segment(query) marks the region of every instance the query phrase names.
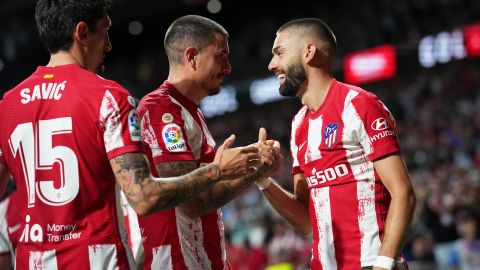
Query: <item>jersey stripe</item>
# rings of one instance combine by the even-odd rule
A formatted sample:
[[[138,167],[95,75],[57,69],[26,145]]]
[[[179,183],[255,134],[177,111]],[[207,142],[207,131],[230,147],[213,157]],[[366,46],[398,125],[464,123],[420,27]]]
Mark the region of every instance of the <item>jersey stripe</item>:
[[[290,143],[293,161],[292,167],[294,168],[300,166],[298,158],[298,153],[299,149],[297,145],[296,138],[297,134],[295,133],[298,131],[301,124],[305,115],[307,108],[305,105],[301,110],[297,113],[292,122],[292,132],[291,139]]]
[[[318,249],[319,260],[323,269],[333,270],[337,269],[337,263],[335,259],[335,250],[332,248],[334,240],[333,237],[333,232],[331,215],[330,196],[330,187],[311,189],[311,196],[313,203],[316,207],[315,208],[315,215],[319,237],[320,239]]]
[[[122,135],[121,116],[119,107],[112,94],[107,90],[102,100],[100,111],[100,122],[104,124],[104,130],[105,128],[104,137],[105,146],[107,153],[113,150],[124,146]]]
[[[377,254],[381,244],[378,236],[379,232],[377,221],[375,206],[375,179],[373,163],[368,160],[366,154],[359,158],[360,150],[370,154],[371,143],[370,145],[367,132],[355,108],[351,103],[352,99],[358,95],[358,91],[350,90],[345,99],[344,108],[342,119],[344,123],[352,123],[357,122],[361,127],[354,127],[359,138],[367,138],[368,143],[362,144],[364,148],[354,149],[346,149],[346,156],[354,177],[357,182],[358,216],[358,224],[361,236],[360,243],[360,260],[363,266],[370,266],[374,264]],[[349,126],[345,126],[343,141],[352,140],[348,135],[354,134],[352,130],[348,130]]]
[[[141,120],[142,139],[145,143],[149,145],[151,152],[152,156],[155,157],[162,155],[162,150],[159,145],[158,140],[154,131],[151,124],[149,113],[148,109],[143,116]]]
[[[105,244],[99,244],[95,245],[89,245],[88,247],[89,257],[90,269],[95,269],[114,270],[118,269],[117,257],[117,253],[115,245]]]
[[[116,184],[115,187],[115,195],[117,219],[118,230],[120,233],[121,238],[121,242],[125,249],[129,265],[131,269],[135,269],[135,263],[132,252],[128,245],[128,237],[125,227],[126,229],[125,222],[125,217],[124,208],[122,207],[121,198],[121,190],[118,184]]]
[[[181,107],[181,114],[184,121],[184,130],[187,130],[186,135],[188,139],[188,143],[193,153],[196,160],[200,159],[201,155],[202,139],[202,135],[203,133],[201,127],[197,123],[194,118],[187,109],[183,106],[174,98],[170,97],[172,102],[176,104]]]
[[[322,133],[323,120],[321,116],[315,119],[309,119],[308,139],[307,146],[307,150],[305,153],[305,162],[307,163],[320,159],[322,156],[319,148],[322,141],[322,136],[318,136],[319,134],[321,135]]]
[[[211,264],[204,246],[204,238],[201,218],[192,219],[187,216],[177,207],[175,210],[177,229],[180,244],[181,248],[184,258],[187,269],[211,269]]]
[[[151,269],[159,269],[172,270],[173,268],[172,264],[171,249],[171,245],[161,245],[163,246],[154,247],[152,250],[153,257],[152,260]]]
[[[56,270],[58,269],[56,255],[56,251],[54,250],[48,250],[46,251],[31,251],[29,257],[29,270]]]

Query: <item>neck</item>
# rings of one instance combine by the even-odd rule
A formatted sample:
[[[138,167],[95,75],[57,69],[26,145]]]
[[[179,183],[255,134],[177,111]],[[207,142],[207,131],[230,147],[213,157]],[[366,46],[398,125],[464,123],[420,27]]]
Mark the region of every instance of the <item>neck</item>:
[[[207,96],[201,89],[202,86],[189,75],[188,71],[183,70],[180,68],[174,68],[170,67],[170,71],[167,80],[170,83],[183,95],[196,104],[199,105],[201,100]]]
[[[314,112],[318,110],[325,100],[327,95],[333,79],[331,75],[323,72],[307,75],[308,80],[304,83],[306,83],[305,89],[300,97],[302,104],[306,105],[310,111]]]
[[[63,65],[72,64],[77,64],[81,66],[83,65],[81,63],[74,55],[67,51],[59,51],[59,52],[52,54],[51,54],[49,62],[46,67],[51,67]]]

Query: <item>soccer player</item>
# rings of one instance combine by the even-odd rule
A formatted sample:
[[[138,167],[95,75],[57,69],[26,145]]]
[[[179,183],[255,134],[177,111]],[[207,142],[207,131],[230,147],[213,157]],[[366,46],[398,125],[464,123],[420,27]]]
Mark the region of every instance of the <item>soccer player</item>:
[[[313,239],[311,269],[391,269],[395,265],[401,269],[406,266],[403,261],[396,264],[405,235],[410,225],[415,203],[415,198],[407,171],[401,156],[392,115],[375,95],[355,86],[345,84],[334,79],[331,74],[331,67],[336,48],[336,39],[330,28],[321,20],[313,18],[291,20],[279,28],[272,49],[273,56],[268,67],[278,78],[282,96],[298,96],[304,105],[293,119],[291,134],[291,150],[293,161],[294,194],[285,191],[271,178],[262,179],[258,184],[264,195],[276,210],[297,229],[306,234],[313,233]]]
[[[212,161],[215,154],[215,143],[207,127],[202,113],[199,108],[200,101],[205,97],[219,93],[223,80],[231,71],[229,60],[228,33],[221,25],[207,18],[194,15],[188,15],[179,18],[172,23],[166,32],[164,44],[169,61],[169,74],[167,80],[157,89],[146,95],[140,102],[138,109],[141,121],[142,138],[152,171],[161,177],[174,176],[185,174]],[[273,173],[281,160],[276,158],[273,164],[271,160],[259,170],[265,170],[245,179],[241,178],[234,181],[217,183],[188,202],[178,207],[139,218],[139,224],[143,233],[145,258],[144,269],[172,269],[176,270],[191,269],[223,269],[227,266],[222,218],[220,208],[248,187],[257,178]],[[259,142],[256,146],[261,148],[267,144],[265,129],[259,131]]]
[[[255,171],[260,164],[260,156],[256,147],[229,148],[233,141],[233,135],[220,147],[213,162],[186,175],[161,179],[151,177],[147,161],[143,154],[138,118],[133,99],[125,89],[116,83],[98,76],[105,54],[112,49],[108,33],[111,23],[107,11],[110,2],[103,0],[86,0],[82,1],[66,0],[38,0],[36,7],[35,17],[41,40],[50,53],[50,60],[47,65],[38,67],[34,73],[4,95],[0,105],[0,191],[3,192],[9,171],[16,181],[21,203],[19,210],[22,223],[21,234],[16,251],[16,269],[135,269],[125,238],[123,223],[123,215],[120,211],[119,190],[123,190],[133,209],[140,215],[173,207],[189,199],[218,181],[230,180]]]

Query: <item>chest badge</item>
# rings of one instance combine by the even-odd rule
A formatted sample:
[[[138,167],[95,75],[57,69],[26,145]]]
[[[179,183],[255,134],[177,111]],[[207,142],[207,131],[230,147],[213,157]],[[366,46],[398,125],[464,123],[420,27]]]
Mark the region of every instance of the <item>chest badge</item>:
[[[340,126],[339,124],[335,123],[331,123],[327,125],[326,125],[323,137],[323,140],[325,144],[328,148],[331,148],[336,142],[338,136],[337,131]]]

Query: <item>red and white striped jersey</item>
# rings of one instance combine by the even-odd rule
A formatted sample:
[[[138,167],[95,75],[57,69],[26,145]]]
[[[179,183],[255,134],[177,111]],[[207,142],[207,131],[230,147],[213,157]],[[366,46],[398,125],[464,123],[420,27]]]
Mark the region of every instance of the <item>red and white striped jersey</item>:
[[[364,266],[372,266],[376,260],[383,237],[385,222],[390,201],[390,195],[376,173],[372,162],[377,159],[400,151],[394,127],[394,119],[388,110],[375,95],[359,88],[333,80],[324,102],[317,111],[311,112],[305,105],[292,120],[291,149],[293,160],[293,174],[301,173],[305,176],[310,192],[310,220],[313,230],[312,261],[312,269],[359,269]]]
[[[7,93],[0,105],[0,147],[3,154],[3,161],[9,168],[16,182],[20,199],[19,213],[22,222],[21,233],[16,252],[16,268],[21,269],[131,269],[134,265],[126,243],[118,186],[108,160],[125,153],[142,151],[139,123],[133,100],[126,90],[115,82],[103,79],[75,64],[52,67],[39,67],[31,76]]]
[[[141,121],[142,139],[152,172],[156,174],[155,164],[174,161],[196,161],[197,166],[213,162],[215,154],[215,143],[206,125],[203,115],[196,104],[183,95],[169,82],[165,81],[159,88],[145,96],[139,103],[138,110]],[[140,229],[142,233],[145,256],[144,263],[144,269],[153,269],[157,270],[170,269],[178,270],[195,269],[224,269],[226,258],[224,242],[224,229],[220,210],[215,211],[204,215],[199,218],[193,219],[184,214],[180,208],[175,208],[146,216],[139,216]]]

